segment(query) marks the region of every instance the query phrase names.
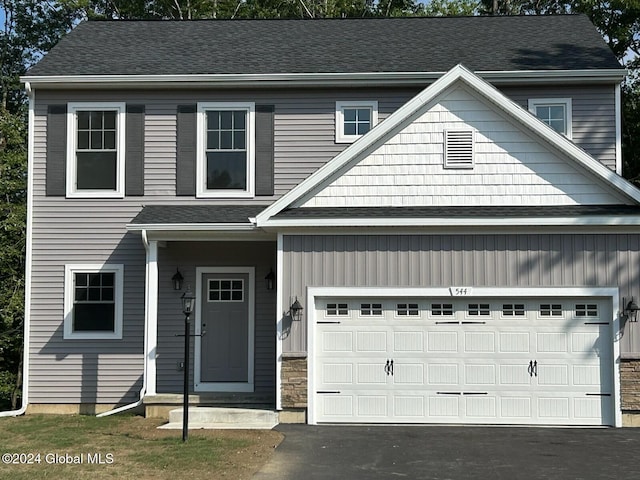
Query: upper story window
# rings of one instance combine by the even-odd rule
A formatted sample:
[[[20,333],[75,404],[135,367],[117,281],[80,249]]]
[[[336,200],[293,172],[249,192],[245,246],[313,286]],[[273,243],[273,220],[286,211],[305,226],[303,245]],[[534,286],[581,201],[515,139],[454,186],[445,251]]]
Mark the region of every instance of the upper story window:
[[[255,152],[254,143],[255,107],[254,103],[199,103],[198,108],[197,167],[197,197],[252,197],[254,193]]]
[[[65,265],[65,298],[64,339],[122,339],[123,299],[123,265],[105,264],[107,265]]]
[[[100,198],[124,198],[125,170],[124,166],[125,130],[125,103],[71,103],[68,105],[67,122],[67,196],[83,198],[95,197]]]
[[[336,137],[335,141],[338,143],[350,143],[356,140],[371,130],[378,123],[378,106],[377,101],[354,101],[352,102],[336,102]]]
[[[540,99],[529,99],[528,104],[529,111],[557,132],[562,134],[570,139],[572,136],[572,103],[570,98],[544,98]]]

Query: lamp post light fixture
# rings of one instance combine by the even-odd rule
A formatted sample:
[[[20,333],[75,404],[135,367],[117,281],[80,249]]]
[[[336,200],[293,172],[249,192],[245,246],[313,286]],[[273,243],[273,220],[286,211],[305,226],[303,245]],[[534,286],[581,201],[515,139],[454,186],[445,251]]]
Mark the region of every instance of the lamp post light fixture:
[[[182,300],[182,309],[185,316],[184,347],[184,375],[183,408],[183,418],[182,441],[186,442],[188,435],[188,418],[189,396],[189,361],[190,329],[190,317],[194,310],[196,298],[188,286],[181,298]]]
[[[184,278],[178,269],[177,269],[171,280],[172,280],[174,290],[177,291],[181,290],[182,288]]]
[[[296,298],[294,302],[290,307],[290,313],[292,320],[297,321],[301,320],[303,308],[296,296]]]
[[[637,322],[637,318],[638,312],[640,308],[635,301],[633,296],[627,304],[625,299],[623,297],[624,313],[627,317],[629,321],[633,322]]]

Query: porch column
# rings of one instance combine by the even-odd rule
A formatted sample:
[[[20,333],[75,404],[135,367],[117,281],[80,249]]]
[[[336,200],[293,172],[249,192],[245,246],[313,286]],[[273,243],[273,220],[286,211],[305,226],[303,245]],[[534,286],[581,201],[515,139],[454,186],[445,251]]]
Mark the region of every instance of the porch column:
[[[145,347],[146,363],[146,395],[156,395],[156,386],[157,384],[156,375],[157,335],[158,288],[158,266],[157,262],[158,254],[158,241],[149,241],[147,250],[146,267],[147,274],[146,277],[146,326],[147,326]]]

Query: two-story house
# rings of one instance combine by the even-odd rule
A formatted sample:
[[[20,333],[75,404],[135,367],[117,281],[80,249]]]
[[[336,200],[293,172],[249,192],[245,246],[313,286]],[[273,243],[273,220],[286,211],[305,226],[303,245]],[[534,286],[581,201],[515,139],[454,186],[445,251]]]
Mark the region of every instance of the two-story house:
[[[82,22],[22,78],[29,94],[29,199],[24,412],[95,412],[144,405],[151,416],[181,401],[183,368],[190,368],[192,404],[263,406],[281,411],[281,421],[594,425],[631,425],[640,406],[640,329],[636,320],[640,291],[640,192],[621,177],[621,66],[586,16],[144,22]],[[182,295],[189,289],[196,297],[191,355],[184,365]]]

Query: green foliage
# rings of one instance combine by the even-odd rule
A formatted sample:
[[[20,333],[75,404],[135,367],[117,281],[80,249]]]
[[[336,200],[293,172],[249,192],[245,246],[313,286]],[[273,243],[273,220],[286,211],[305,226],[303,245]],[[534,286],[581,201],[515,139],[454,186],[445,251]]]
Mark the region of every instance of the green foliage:
[[[480,0],[433,0],[422,7],[421,13],[427,16],[472,16],[477,14],[481,5]]]

